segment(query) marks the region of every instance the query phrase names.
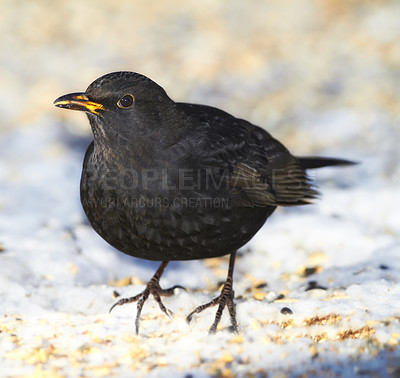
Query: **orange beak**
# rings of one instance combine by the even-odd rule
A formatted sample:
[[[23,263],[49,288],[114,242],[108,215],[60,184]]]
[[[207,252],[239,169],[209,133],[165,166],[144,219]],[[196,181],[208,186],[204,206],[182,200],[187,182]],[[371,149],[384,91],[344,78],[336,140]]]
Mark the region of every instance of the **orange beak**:
[[[96,102],[90,101],[85,93],[71,93],[58,98],[54,101],[54,105],[58,107],[63,108],[74,110],[84,111],[89,112],[95,114],[99,114],[100,109],[102,111],[108,110],[101,104]]]

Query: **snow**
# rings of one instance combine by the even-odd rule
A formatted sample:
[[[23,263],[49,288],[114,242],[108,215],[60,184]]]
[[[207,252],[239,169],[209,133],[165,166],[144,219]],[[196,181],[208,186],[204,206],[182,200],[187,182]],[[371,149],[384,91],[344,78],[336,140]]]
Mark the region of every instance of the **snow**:
[[[217,295],[217,283],[225,279],[227,258],[205,264],[201,261],[171,263],[161,280],[163,288],[181,283],[188,291],[177,289],[174,297],[164,299],[165,305],[176,314],[171,320],[162,314],[152,298],[145,304],[139,337],[134,332],[135,304],[116,307],[110,315],[107,311],[114,302],[113,291],[117,290],[122,297],[138,294],[159,264],[124,256],[111,248],[95,234],[85,220],[77,194],[82,155],[61,144],[59,130],[55,129],[51,120],[44,120],[43,124],[8,132],[1,138],[0,147],[7,158],[0,163],[5,184],[1,189],[1,242],[5,249],[0,255],[1,344],[3,375],[30,374],[40,366],[70,375],[106,371],[122,374],[130,369],[130,360],[139,354],[139,371],[154,376],[180,371],[200,376],[204,373],[203,364],[208,365],[207,371],[225,366],[237,374],[260,369],[281,370],[298,374],[309,372],[316,368],[327,370],[335,366],[361,366],[359,361],[377,358],[371,348],[388,358],[390,343],[396,344],[400,334],[398,311],[400,305],[399,264],[399,216],[393,209],[393,201],[400,189],[394,182],[376,190],[371,201],[371,188],[376,188],[375,172],[370,172],[371,182],[366,179],[344,188],[334,182],[340,170],[357,171],[360,167],[330,168],[319,184],[324,196],[314,205],[295,209],[279,209],[237,258],[234,286],[237,299],[237,315],[240,326],[240,336],[233,335],[226,328],[230,322],[224,313],[221,330],[214,336],[206,335],[216,310],[210,308],[187,324],[184,318],[193,308]],[[110,283],[128,276],[136,277],[140,282],[134,286],[112,287]],[[300,273],[307,267],[319,267],[315,273],[306,277]],[[311,280],[326,289],[306,290]],[[294,314],[284,316],[280,311],[284,307],[290,308]],[[264,300],[256,300],[254,293],[264,293]],[[266,282],[268,286],[257,289],[257,282]],[[281,292],[286,294],[283,299],[275,300]]]
[[[389,44],[400,36],[395,5],[382,6],[378,13],[373,5],[366,5],[360,14],[354,4],[341,9],[348,18],[342,18],[341,31],[334,29],[338,18],[332,7],[313,1],[305,21],[295,11],[306,4],[302,1],[294,2],[294,26],[286,25],[294,34],[274,33],[272,14],[284,14],[286,8],[278,1],[269,2],[265,19],[246,8],[258,21],[257,25],[283,50],[259,50],[264,43],[244,27],[237,37],[245,50],[239,52],[232,48],[239,2],[228,20],[221,21],[222,13],[232,3],[198,10],[200,20],[184,5],[177,17],[187,28],[186,46],[192,36],[214,35],[214,26],[220,35],[213,51],[229,58],[229,70],[208,51],[203,54],[189,46],[179,51],[186,59],[177,59],[173,52],[148,44],[138,51],[122,38],[130,28],[89,31],[91,38],[82,38],[87,27],[85,16],[94,9],[82,2],[71,2],[82,10],[72,16],[74,31],[52,21],[62,19],[61,4],[30,34],[21,26],[33,26],[30,13],[39,15],[45,4],[39,1],[23,9],[16,33],[6,33],[3,40],[1,78],[0,183],[0,376],[91,376],[166,376],[189,377],[265,375],[276,376],[395,376],[400,370],[400,211],[398,198],[400,193],[398,91],[395,81],[398,46]],[[239,336],[229,332],[229,316],[226,312],[216,335],[207,335],[217,309],[207,309],[188,324],[185,317],[197,306],[213,299],[227,274],[228,258],[170,263],[160,281],[163,288],[179,284],[188,290],[176,289],[174,296],[162,299],[175,316],[168,318],[151,297],[144,305],[139,336],[134,333],[135,303],[108,310],[118,298],[137,295],[155,272],[159,264],[126,256],[110,247],[89,227],[79,201],[79,179],[84,152],[91,139],[86,118],[53,108],[52,100],[65,93],[82,90],[98,75],[117,69],[133,69],[155,75],[173,97],[185,101],[196,95],[202,103],[215,98],[219,107],[264,126],[297,154],[347,157],[360,162],[358,166],[331,168],[310,172],[323,194],[313,205],[290,209],[278,209],[254,238],[237,255],[234,278]],[[135,17],[135,31],[145,30],[154,42],[163,39],[162,27],[152,29],[153,9],[141,5],[138,17],[129,7],[125,16],[122,7],[97,6],[93,17],[98,21],[112,13],[114,17]],[[333,22],[321,37],[308,25],[319,25],[319,7],[329,10]],[[2,28],[14,26],[16,7],[5,1]],[[318,61],[312,61],[314,50],[291,39],[298,32],[311,45],[320,46]],[[335,53],[349,63],[335,80]],[[325,94],[321,89],[330,78],[339,90]],[[171,10],[158,4],[157,14],[170,14]],[[247,47],[256,53],[243,61],[234,58],[248,54]],[[268,87],[259,77],[271,77],[274,86]],[[175,41],[171,46],[179,46],[178,35],[165,33]],[[310,59],[309,73],[304,66],[304,59]],[[280,77],[273,74],[279,66]],[[293,312],[285,315],[285,306]],[[11,46],[13,54],[4,53]]]

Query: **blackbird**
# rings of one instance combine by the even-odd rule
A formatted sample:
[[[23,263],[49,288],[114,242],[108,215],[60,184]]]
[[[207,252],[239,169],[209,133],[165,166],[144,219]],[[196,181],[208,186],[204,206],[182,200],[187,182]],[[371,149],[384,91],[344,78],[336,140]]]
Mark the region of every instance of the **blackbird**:
[[[232,280],[236,251],[251,239],[278,206],[294,206],[307,204],[319,194],[304,170],[328,166],[354,164],[348,160],[319,157],[295,157],[265,130],[245,120],[237,118],[217,108],[195,104],[174,102],[159,85],[141,74],[123,71],[107,74],[94,81],[85,92],[68,94],[58,98],[54,103],[57,107],[87,112],[94,139],[85,153],[80,186],[81,201],[89,222],[97,233],[111,245],[123,253],[143,259],[162,261],[161,265],[141,293],[131,298],[120,299],[110,310],[116,306],[137,301],[136,332],[138,333],[141,313],[144,303],[151,293],[165,315],[173,315],[162,303],[161,296],[171,296],[177,286],[163,290],[158,283],[168,261],[210,258],[230,254],[228,274],[220,295],[208,303],[198,307],[188,315],[187,321],[208,307],[218,305],[218,309],[209,333],[215,333],[223,311],[227,306],[233,331],[239,331],[236,319]]]

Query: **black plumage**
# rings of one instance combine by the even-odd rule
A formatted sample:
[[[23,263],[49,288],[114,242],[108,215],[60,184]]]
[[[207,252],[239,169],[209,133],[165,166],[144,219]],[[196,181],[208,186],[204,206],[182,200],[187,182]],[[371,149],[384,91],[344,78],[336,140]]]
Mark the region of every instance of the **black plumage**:
[[[54,102],[57,107],[87,111],[94,138],[85,155],[81,180],[81,202],[90,223],[98,234],[114,247],[126,254],[145,259],[164,261],[142,294],[135,297],[118,301],[116,306],[138,300],[137,331],[142,307],[149,294],[153,295],[164,312],[169,313],[160,300],[160,295],[171,295],[173,290],[162,290],[157,282],[169,260],[201,259],[231,254],[228,278],[220,296],[208,304],[197,308],[189,317],[209,306],[219,304],[216,319],[210,330],[215,331],[224,307],[229,307],[233,329],[237,330],[232,285],[232,275],[236,250],[249,241],[278,206],[295,206],[309,203],[318,194],[304,171],[309,168],[318,168],[324,166],[353,164],[347,160],[315,157],[297,159],[278,141],[261,128],[218,109],[208,106],[173,102],[161,87],[146,77],[133,72],[116,72],[104,76],[93,82],[84,93],[75,93],[60,97]]]

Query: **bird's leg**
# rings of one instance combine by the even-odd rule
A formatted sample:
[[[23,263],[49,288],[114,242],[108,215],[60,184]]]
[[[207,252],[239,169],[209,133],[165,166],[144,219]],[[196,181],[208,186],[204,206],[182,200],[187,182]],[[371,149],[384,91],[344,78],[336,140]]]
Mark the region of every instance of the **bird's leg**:
[[[139,330],[140,317],[143,306],[145,302],[148,298],[151,293],[158,304],[161,310],[169,317],[173,316],[173,312],[166,308],[162,302],[161,296],[172,296],[174,293],[174,289],[179,288],[185,289],[181,286],[177,285],[172,287],[168,289],[162,289],[159,284],[159,280],[165,269],[169,261],[163,261],[160,266],[154,275],[148,283],[145,288],[143,292],[135,296],[128,298],[123,298],[119,300],[111,307],[110,312],[112,311],[114,307],[138,301],[137,302],[137,313],[135,322],[136,334],[138,334]]]
[[[219,296],[215,298],[210,302],[206,304],[199,306],[190,313],[187,317],[187,322],[191,321],[194,314],[201,312],[207,308],[212,306],[219,305],[216,314],[214,322],[210,328],[209,331],[210,334],[214,334],[221,319],[224,308],[227,307],[229,312],[233,333],[238,333],[238,325],[236,319],[236,312],[234,300],[234,292],[232,287],[233,279],[233,273],[236,251],[230,255],[229,268],[227,278]]]

